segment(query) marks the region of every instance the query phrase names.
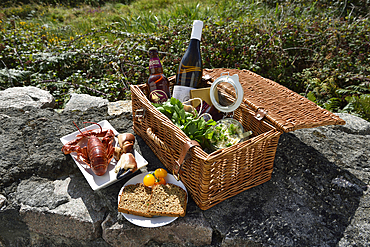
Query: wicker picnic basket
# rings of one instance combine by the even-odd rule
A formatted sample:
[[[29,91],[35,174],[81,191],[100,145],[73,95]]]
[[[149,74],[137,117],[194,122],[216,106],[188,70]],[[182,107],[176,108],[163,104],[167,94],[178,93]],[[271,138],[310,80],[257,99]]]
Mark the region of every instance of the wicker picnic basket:
[[[153,106],[147,98],[147,88],[145,84],[131,86],[134,132],[143,138],[167,169],[181,180],[198,206],[203,210],[208,209],[221,202],[241,192],[270,180],[276,151],[279,138],[282,133],[304,128],[308,128],[326,125],[342,125],[346,123],[337,116],[326,110],[319,107],[307,99],[273,81],[262,77],[247,70],[225,69],[205,69],[202,76],[209,76],[215,81],[223,72],[227,72],[231,75],[238,74],[244,91],[244,97],[243,102],[233,114],[233,118],[241,122],[245,130],[252,130],[253,134],[252,138],[227,148],[221,149],[208,154],[192,141],[164,115]],[[235,92],[226,90],[226,97],[232,100]]]

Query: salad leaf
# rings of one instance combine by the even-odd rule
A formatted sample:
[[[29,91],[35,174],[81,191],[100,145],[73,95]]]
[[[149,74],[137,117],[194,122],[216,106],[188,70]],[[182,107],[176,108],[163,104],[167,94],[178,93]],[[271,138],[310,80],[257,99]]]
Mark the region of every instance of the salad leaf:
[[[162,113],[168,117],[171,121],[183,131],[190,139],[195,140],[204,148],[210,147],[209,141],[213,136],[213,127],[216,123],[213,119],[206,121],[202,117],[198,118],[191,113],[185,111],[184,108],[183,103],[177,99],[172,97],[168,100],[162,104],[153,103],[153,107],[154,106]],[[198,115],[196,111],[196,116]]]

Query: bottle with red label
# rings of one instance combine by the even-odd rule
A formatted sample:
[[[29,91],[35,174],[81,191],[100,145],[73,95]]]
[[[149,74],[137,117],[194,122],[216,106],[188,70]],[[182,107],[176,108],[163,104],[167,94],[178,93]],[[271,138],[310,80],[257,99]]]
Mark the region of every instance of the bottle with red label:
[[[149,67],[150,75],[147,83],[149,91],[148,99],[152,102],[155,103],[162,103],[166,101],[170,98],[170,91],[169,82],[167,78],[163,73],[163,69],[160,60],[158,56],[158,49],[155,47],[151,47],[149,50],[150,61],[149,62]]]

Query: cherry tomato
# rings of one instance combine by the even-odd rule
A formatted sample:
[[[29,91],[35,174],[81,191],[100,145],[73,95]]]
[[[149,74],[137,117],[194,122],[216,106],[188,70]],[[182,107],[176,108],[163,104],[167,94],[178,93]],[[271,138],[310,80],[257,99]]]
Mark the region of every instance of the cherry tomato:
[[[162,168],[159,168],[155,170],[154,174],[156,178],[163,178],[167,176],[167,172],[166,170]]]
[[[156,180],[154,176],[152,175],[154,174],[148,174],[144,177],[143,181],[143,184],[146,186],[150,186],[154,185]]]
[[[164,184],[162,185],[166,184],[166,182],[164,178],[157,178],[155,184],[155,185],[158,184]]]

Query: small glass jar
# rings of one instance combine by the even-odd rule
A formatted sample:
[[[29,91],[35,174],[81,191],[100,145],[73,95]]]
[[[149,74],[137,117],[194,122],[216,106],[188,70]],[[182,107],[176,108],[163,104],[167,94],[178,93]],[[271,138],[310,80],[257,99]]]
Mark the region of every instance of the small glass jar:
[[[252,133],[251,131],[245,132],[244,131],[242,124],[238,121],[234,119],[230,118],[226,118],[219,120],[215,126],[214,127],[214,131],[213,136],[210,142],[214,150],[220,149],[229,147],[238,143],[251,135]]]
[[[229,113],[235,111],[239,107],[243,100],[244,92],[242,87],[240,83],[238,74],[234,74],[233,76],[229,76],[229,72],[225,72],[220,74],[222,75],[214,81],[210,89],[210,98],[212,103],[215,108],[221,112]],[[230,102],[223,97],[221,92],[227,90],[234,91],[236,98],[234,102]]]

